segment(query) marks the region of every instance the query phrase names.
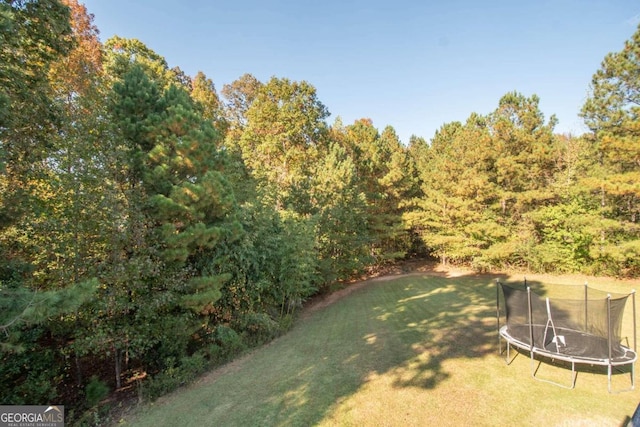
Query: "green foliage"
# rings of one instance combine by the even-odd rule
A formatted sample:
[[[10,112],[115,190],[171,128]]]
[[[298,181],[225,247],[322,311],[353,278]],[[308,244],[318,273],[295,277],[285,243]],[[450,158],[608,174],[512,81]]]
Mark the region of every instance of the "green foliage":
[[[50,322],[54,318],[59,318],[75,311],[82,305],[93,299],[97,286],[96,279],[58,290],[54,290],[41,292],[28,290],[24,288],[10,288],[0,285],[0,329],[3,334],[3,339],[0,343],[0,351],[6,351],[11,352],[25,350],[11,334],[15,333],[20,335],[21,327]]]
[[[291,212],[283,212],[283,222],[284,228],[283,243],[281,251],[282,260],[277,272],[277,276],[279,287],[272,295],[275,301],[281,300],[281,313],[289,313],[308,297],[314,294],[317,289],[317,279],[316,275],[318,258],[315,246],[315,233],[313,221],[307,218]]]
[[[233,329],[231,327],[220,324],[215,329],[213,338],[216,345],[222,349],[223,355],[234,355],[245,348],[245,346],[240,335]]]
[[[404,257],[408,250],[409,243],[407,226],[402,221],[402,201],[412,193],[413,185],[411,178],[413,167],[412,160],[400,142],[393,128],[389,126],[385,128],[381,136],[370,120],[362,119],[345,128],[335,128],[332,135],[336,142],[342,146],[353,164],[354,180],[352,184],[354,188],[349,190],[356,209],[360,209],[358,199],[364,202],[364,211],[360,218],[362,225],[357,234],[356,245],[368,240],[368,256],[380,265]],[[361,262],[366,258],[360,257]]]
[[[234,327],[244,333],[245,337],[244,341],[247,345],[252,346],[259,345],[269,341],[277,337],[281,332],[281,325],[270,317],[267,313],[261,312],[248,312],[239,315],[237,320],[234,323]]]
[[[638,104],[640,93],[640,79],[638,72],[640,65],[640,26],[619,52],[609,53],[604,59],[599,70],[593,75],[590,94],[583,107],[581,113],[586,123],[595,134],[590,140],[594,154],[599,160],[598,165],[583,182],[584,190],[596,196],[600,206],[601,224],[598,248],[594,257],[601,268],[610,274],[633,274],[637,269],[635,258],[638,235],[637,230],[640,193],[640,149],[637,143],[637,139],[640,132],[640,108]],[[617,222],[616,226],[605,226],[605,220],[612,220]]]
[[[534,247],[531,261],[536,271],[553,272],[568,272],[583,271],[592,261],[590,249],[597,238],[590,226],[599,219],[575,202],[573,204],[549,206],[532,213],[531,217],[540,242]]]
[[[191,89],[190,94],[203,118],[211,122],[215,129],[224,134],[228,127],[227,119],[225,118],[221,100],[219,98],[212,80],[207,78],[204,73],[200,72],[191,80]]]
[[[227,100],[225,110],[227,119],[231,126],[230,136],[232,141],[237,135],[237,131],[242,131],[246,124],[247,120],[247,113],[253,102],[256,98],[263,84],[250,74],[245,74],[233,82],[223,86],[222,93]]]
[[[491,221],[491,212],[488,208],[493,205],[496,198],[495,171],[493,164],[495,156],[485,119],[473,114],[465,125],[456,122],[445,125],[437,132],[430,147],[421,151],[422,158],[415,160],[421,164],[422,196],[413,202],[417,208],[411,219],[413,225],[418,224],[425,243],[443,263],[460,263],[469,262],[480,255],[480,250],[496,239],[502,233],[495,221]]]
[[[278,196],[277,202],[281,208],[285,198],[312,173],[317,160],[326,141],[326,125],[324,120],[329,114],[327,109],[317,98],[315,88],[306,82],[292,82],[287,79],[279,79],[274,77],[266,84],[260,87],[255,98],[246,112],[246,125],[239,140],[242,158],[254,177],[276,187]]]
[[[21,326],[10,335],[8,339],[14,351],[0,351],[0,363],[2,367],[0,375],[0,405],[21,405],[52,401],[58,396],[55,384],[57,379],[62,380],[62,366],[57,350],[51,341],[47,342],[45,329],[41,326]],[[15,351],[18,347],[21,351]]]
[[[228,276],[215,276],[211,277],[202,276],[192,278],[187,282],[191,292],[181,297],[181,305],[190,309],[198,313],[203,311],[206,305],[210,304],[218,300],[221,295],[220,289],[224,282],[228,281]]]
[[[113,98],[112,111],[114,118],[118,123],[118,127],[123,137],[130,141],[137,152],[134,152],[134,159],[143,155],[144,151],[149,151],[152,147],[153,142],[148,139],[148,128],[154,124],[164,107],[161,102],[161,93],[157,83],[148,77],[141,66],[135,64],[123,77],[123,81],[116,81],[113,87]]]
[[[25,173],[34,167],[30,163],[43,159],[51,148],[49,137],[58,121],[56,104],[52,102],[53,94],[48,79],[48,71],[55,61],[69,52],[71,45],[65,36],[71,32],[69,21],[69,10],[57,0],[22,0],[20,1],[1,1],[0,6],[0,23],[2,47],[0,51],[0,137],[3,142],[1,163],[4,174]]]
[[[318,255],[318,268],[323,284],[329,284],[337,280],[346,280],[362,270],[373,261],[369,249],[372,242],[367,226],[366,213],[366,196],[357,189],[357,171],[352,158],[348,156],[346,148],[334,142],[318,170],[312,197],[316,200],[317,208],[315,228],[316,244]]]
[[[35,228],[48,213],[49,185],[45,159],[55,151],[56,133],[60,130],[61,112],[54,100],[54,91],[48,79],[48,72],[57,60],[67,54],[71,46],[66,37],[70,32],[69,10],[57,1],[50,0],[32,1],[0,1],[0,138],[2,142],[0,151],[0,291],[7,297],[30,298],[37,285],[32,282],[34,272],[37,268],[35,259],[41,251],[39,244],[43,240],[33,241]],[[5,311],[1,325],[6,325],[5,321],[13,316]],[[19,305],[11,310],[24,310],[25,305]]]
[[[114,36],[106,41],[104,45],[105,51],[104,70],[109,77],[116,80],[122,78],[134,68],[140,68],[144,74],[157,83],[162,90],[171,84],[180,84],[179,74],[174,70],[169,69],[165,58],[152,50],[139,40],[135,39],[128,39],[117,36]]]
[[[640,59],[640,26],[630,39],[626,41],[621,51],[607,54],[602,62],[601,67],[593,76],[591,86],[591,93],[584,105],[581,112],[586,124],[595,132],[627,133],[635,128],[639,113],[640,79],[637,72]]]
[[[638,135],[638,66],[640,37],[637,32],[620,53],[608,54],[595,77],[582,114],[594,133],[578,138],[554,135],[555,117],[545,121],[536,95],[504,94],[494,112],[443,125],[429,142],[414,136],[406,147],[390,125],[379,131],[368,118],[344,126],[340,119],[327,126],[328,111],[310,83],[274,77],[264,84],[248,74],[223,87],[221,100],[212,81],[202,73],[190,77],[138,40],[114,37],[102,45],[85,9],[69,0],[70,10],[54,0],[0,1],[0,319],[3,404],[50,401],[58,396],[55,384],[62,382],[74,404],[93,406],[135,374],[147,373],[151,379],[140,387],[152,398],[189,381],[209,367],[275,337],[290,327],[304,301],[340,281],[348,281],[374,264],[390,263],[416,253],[439,257],[443,263],[466,264],[483,271],[512,267],[547,272],[580,272],[634,277],[640,275]],[[82,422],[102,415],[95,409]]]
[[[514,92],[502,97],[496,110],[490,119],[493,141],[497,149],[495,164],[496,183],[503,213],[515,217],[536,207],[554,196],[545,190],[554,180],[555,164],[558,153],[557,143],[553,131],[557,119],[552,116],[548,123],[544,124],[544,117],[539,108],[539,98],[535,95],[528,98]]]
[[[85,388],[85,397],[86,403],[89,408],[93,408],[102,400],[108,396],[110,390],[108,386],[96,376],[92,376],[89,381]]]
[[[153,400],[176,389],[181,386],[190,383],[207,369],[209,365],[206,359],[202,353],[197,353],[191,356],[181,358],[179,362],[173,359],[168,359],[165,364],[165,368],[159,373],[149,378],[145,383],[143,387],[143,397]]]

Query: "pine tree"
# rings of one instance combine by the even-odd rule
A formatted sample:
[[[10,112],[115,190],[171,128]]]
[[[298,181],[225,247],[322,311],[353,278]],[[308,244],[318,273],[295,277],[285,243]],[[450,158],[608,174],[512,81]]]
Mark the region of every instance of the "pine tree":
[[[367,226],[366,233],[370,242],[369,255],[382,264],[405,256],[410,246],[407,226],[402,222],[401,202],[411,191],[413,183],[410,178],[412,164],[406,149],[401,143],[392,127],[386,127],[381,136],[370,119],[362,119],[346,127],[341,142],[347,154],[351,157],[356,169],[355,182],[359,192],[365,197],[366,209],[363,223]]]
[[[593,149],[597,154],[599,162],[593,170],[592,179],[585,181],[599,197],[601,218],[603,222],[600,228],[598,249],[594,251],[594,256],[605,271],[616,274],[636,274],[640,269],[640,265],[637,260],[640,253],[638,218],[640,210],[640,149],[637,142],[640,131],[640,108],[637,103],[640,98],[640,79],[638,75],[640,64],[640,26],[630,39],[626,41],[622,50],[606,55],[599,69],[592,78],[590,94],[581,111],[581,115],[593,133]]]
[[[335,141],[331,146],[327,155],[323,158],[314,181],[313,195],[314,203],[317,207],[316,220],[316,235],[319,258],[319,268],[324,283],[347,279],[374,261],[370,254],[371,240],[367,224],[367,211],[366,198],[357,185],[355,163],[348,155],[345,148]]]

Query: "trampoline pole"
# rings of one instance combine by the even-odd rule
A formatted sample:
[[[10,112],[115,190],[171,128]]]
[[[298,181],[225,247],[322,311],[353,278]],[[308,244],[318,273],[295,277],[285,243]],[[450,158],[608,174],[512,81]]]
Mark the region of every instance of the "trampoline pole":
[[[633,334],[634,352],[637,352],[637,343],[636,338],[637,340],[636,327],[636,292],[635,288],[632,292],[632,300],[633,320]]]
[[[528,318],[530,337],[530,348],[532,352],[533,350],[533,334],[532,313],[531,291],[529,287],[528,286],[527,289],[528,311]]]
[[[534,351],[533,330],[532,307],[531,296],[531,292],[530,287],[527,287],[528,313],[529,330],[530,336],[530,352],[532,367],[533,369],[534,357]]]
[[[586,281],[585,283],[584,293],[585,295],[585,323],[584,330],[587,331],[588,331],[588,302],[587,304],[588,298],[588,286]]]
[[[636,291],[635,288],[632,292],[632,303],[633,317],[632,315],[633,321],[633,338],[634,352],[638,353],[637,352],[637,345],[636,336],[637,338],[636,329]],[[635,361],[631,365],[631,389],[633,390],[635,387]]]
[[[496,312],[498,336],[498,343],[499,355],[503,354],[502,353],[501,347],[500,330],[500,322],[499,301],[499,290],[500,284],[499,279],[496,279]]]
[[[612,350],[611,333],[612,333],[611,328],[611,296],[609,293],[607,296],[607,323],[608,335],[608,357],[609,355],[608,364],[609,362],[608,369],[608,390],[610,394],[612,389],[611,387],[612,365],[612,356],[611,354]]]

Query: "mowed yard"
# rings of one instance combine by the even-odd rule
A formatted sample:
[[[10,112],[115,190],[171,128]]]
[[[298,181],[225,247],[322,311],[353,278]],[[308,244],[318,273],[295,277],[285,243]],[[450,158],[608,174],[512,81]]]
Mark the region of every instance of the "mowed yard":
[[[348,294],[329,303],[321,303],[306,312],[290,332],[269,344],[203,377],[199,381],[153,403],[143,405],[119,421],[119,425],[142,426],[394,426],[502,425],[563,426],[621,426],[633,413],[640,400],[640,390],[609,395],[605,371],[582,370],[578,375],[575,389],[569,390],[535,380],[530,375],[530,360],[526,354],[519,354],[509,366],[498,353],[496,314],[496,276],[425,272],[369,280],[354,286]],[[590,278],[592,286],[616,292],[628,292],[640,283]],[[569,383],[571,370],[542,363],[537,375]],[[622,332],[632,340],[631,300],[629,301]],[[616,389],[629,387],[630,374],[614,374],[613,384]],[[539,276],[538,281],[550,287],[577,280]],[[523,276],[502,276],[502,280],[521,281]]]

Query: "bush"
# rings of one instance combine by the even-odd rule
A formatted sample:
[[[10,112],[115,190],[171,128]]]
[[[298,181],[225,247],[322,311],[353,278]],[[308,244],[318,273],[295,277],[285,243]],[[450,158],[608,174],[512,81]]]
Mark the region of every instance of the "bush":
[[[202,352],[198,352],[191,356],[182,358],[178,364],[171,360],[166,361],[167,368],[159,373],[149,378],[144,384],[143,393],[145,397],[154,400],[163,395],[191,382],[208,369],[209,363]]]
[[[264,313],[249,312],[242,315],[236,323],[237,329],[243,332],[247,338],[247,344],[252,346],[261,344],[269,341],[278,336],[280,329],[279,324],[271,318],[268,314]]]
[[[214,335],[215,342],[222,350],[223,356],[235,355],[245,349],[246,347],[241,338],[235,330],[228,326],[222,325],[217,325]]]
[[[279,329],[280,333],[283,333],[289,330],[293,326],[294,322],[295,319],[293,315],[289,314],[288,314],[281,317],[279,323]]]
[[[97,378],[97,376],[92,376],[89,382],[85,388],[85,399],[88,407],[91,408],[95,406],[103,399],[109,394],[109,387],[102,381]]]

